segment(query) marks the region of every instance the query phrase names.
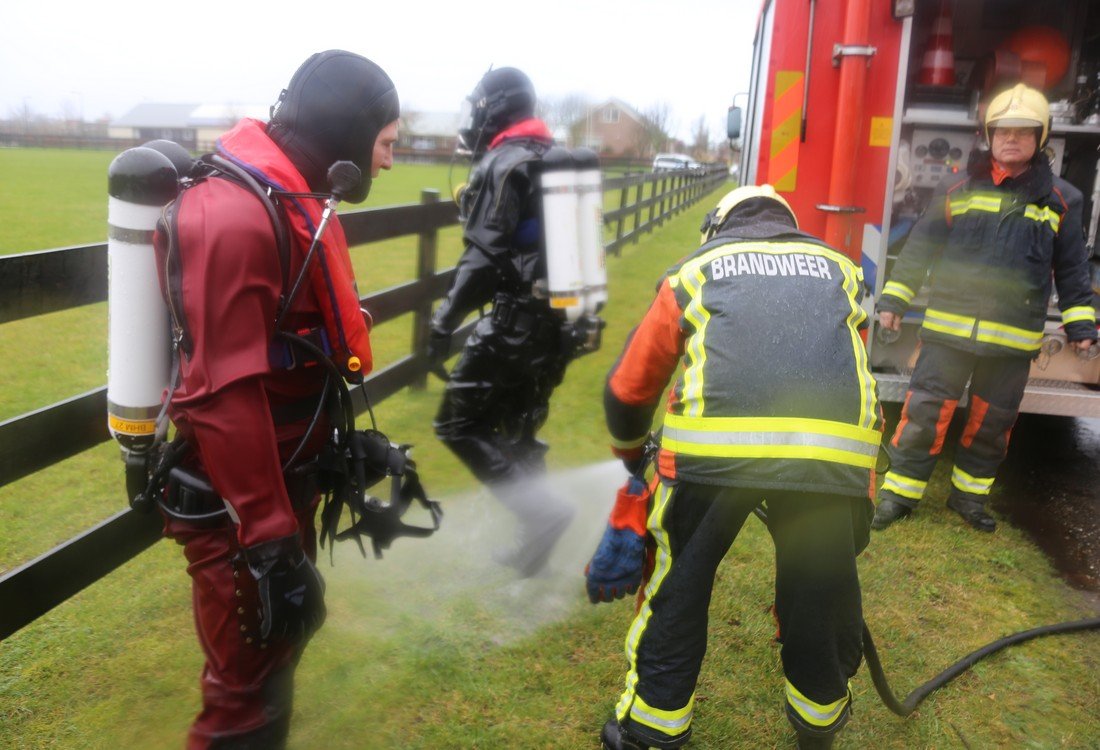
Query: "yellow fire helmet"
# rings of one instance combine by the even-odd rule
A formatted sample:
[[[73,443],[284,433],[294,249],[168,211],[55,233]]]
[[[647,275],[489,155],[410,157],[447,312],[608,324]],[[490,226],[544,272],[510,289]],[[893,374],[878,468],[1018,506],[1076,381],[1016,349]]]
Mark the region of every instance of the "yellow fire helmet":
[[[763,184],[758,186],[748,185],[737,188],[729,192],[720,199],[714,210],[707,214],[700,229],[702,233],[701,238],[701,243],[705,243],[713,237],[721,227],[729,213],[738,205],[750,199],[757,198],[765,198],[779,203],[790,215],[796,229],[798,225],[797,217],[787,201],[769,184]]]
[[[1042,93],[1021,83],[995,96],[990,103],[986,111],[984,129],[987,142],[991,142],[991,128],[1000,127],[1034,127],[1042,130],[1037,146],[1041,149],[1046,143],[1050,128],[1049,103]]]

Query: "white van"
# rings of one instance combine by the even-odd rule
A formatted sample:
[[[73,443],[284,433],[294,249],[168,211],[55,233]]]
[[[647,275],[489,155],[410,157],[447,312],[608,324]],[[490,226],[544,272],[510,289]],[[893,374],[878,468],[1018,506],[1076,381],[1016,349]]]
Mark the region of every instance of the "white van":
[[[670,153],[658,153],[654,159],[653,164],[653,172],[682,170],[699,168],[700,164],[690,157],[682,154]]]

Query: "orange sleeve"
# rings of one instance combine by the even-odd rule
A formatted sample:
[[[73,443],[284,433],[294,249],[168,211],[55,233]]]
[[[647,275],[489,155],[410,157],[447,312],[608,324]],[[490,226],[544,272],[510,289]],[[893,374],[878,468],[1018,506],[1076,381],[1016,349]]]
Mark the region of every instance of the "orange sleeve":
[[[681,310],[667,277],[660,285],[657,296],[640,324],[629,336],[622,354],[609,373],[605,395],[605,413],[609,430],[618,448],[644,441],[661,395],[672,376],[683,353],[684,333],[680,328]]]

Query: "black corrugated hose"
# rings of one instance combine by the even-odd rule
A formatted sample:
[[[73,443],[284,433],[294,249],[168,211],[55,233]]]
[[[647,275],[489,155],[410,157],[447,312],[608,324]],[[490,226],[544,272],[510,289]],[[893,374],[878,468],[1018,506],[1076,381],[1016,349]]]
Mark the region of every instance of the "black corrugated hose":
[[[1010,635],[993,642],[969,654],[914,690],[903,700],[899,701],[890,687],[870,631],[865,621],[862,630],[864,655],[876,690],[886,707],[894,713],[902,717],[909,717],[931,693],[947,684],[984,658],[1009,646],[1025,642],[1042,636],[1100,629],[1100,617],[1042,626]],[[753,512],[767,526],[767,513],[759,506]]]
[[[874,685],[885,706],[900,717],[907,717],[914,712],[919,704],[933,692],[942,687],[987,656],[1010,646],[1043,636],[1096,629],[1100,628],[1100,617],[1048,625],[1013,634],[993,642],[971,653],[910,693],[903,701],[899,701],[890,688],[870,632],[866,624],[863,625],[863,651]]]

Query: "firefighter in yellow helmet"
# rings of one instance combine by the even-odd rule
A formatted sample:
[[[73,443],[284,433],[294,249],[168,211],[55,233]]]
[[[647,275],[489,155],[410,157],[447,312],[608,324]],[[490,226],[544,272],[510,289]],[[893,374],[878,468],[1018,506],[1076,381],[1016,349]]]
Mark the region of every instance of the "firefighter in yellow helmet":
[[[902,249],[878,304],[879,321],[887,329],[900,330],[901,318],[929,275],[929,299],[920,333],[922,345],[897,428],[890,444],[891,468],[885,478],[872,528],[882,529],[912,513],[924,493],[944,443],[948,425],[969,380],[969,405],[965,427],[956,447],[947,505],[978,531],[992,532],[997,524],[984,508],[1019,410],[1032,359],[1038,355],[1054,279],[1065,333],[1070,345],[1082,353],[1095,344],[1097,334],[1083,233],[1081,192],[1053,172],[1042,150],[1049,132],[1049,106],[1041,93],[1021,83],[991,99],[983,123],[989,151],[974,152],[963,179],[942,181]]]
[[[614,717],[603,726],[602,741],[607,749],[682,746],[691,734],[696,683],[706,647],[708,610],[715,571],[750,513],[764,502],[776,550],[775,610],[781,633],[786,712],[802,748],[828,747],[851,713],[848,682],[860,665],[862,616],[856,556],[867,543],[882,420],[874,382],[859,331],[868,319],[860,304],[863,272],[852,260],[798,229],[794,212],[770,185],[741,187],[725,196],[703,222],[703,244],[663,276],[654,301],[607,378],[604,408],[614,452],[631,469],[638,463],[659,403],[667,403],[656,461],[656,479],[646,527],[656,546],[653,572],[626,641],[629,669]],[[661,399],[669,380],[674,380],[670,398]]]

